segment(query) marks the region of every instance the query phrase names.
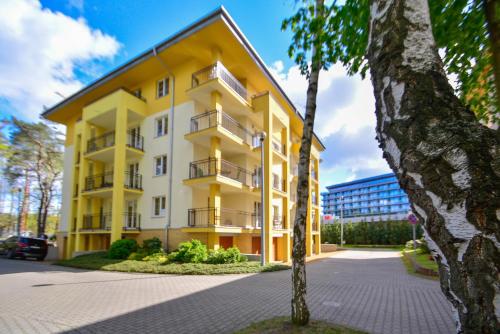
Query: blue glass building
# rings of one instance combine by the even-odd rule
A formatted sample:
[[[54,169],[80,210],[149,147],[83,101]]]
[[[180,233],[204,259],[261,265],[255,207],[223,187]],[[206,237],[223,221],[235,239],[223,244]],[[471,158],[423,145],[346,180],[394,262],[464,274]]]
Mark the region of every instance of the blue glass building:
[[[323,214],[328,214],[332,215],[337,219],[341,214],[341,207],[343,203],[343,214],[345,222],[349,222],[391,220],[401,220],[406,219],[407,214],[410,209],[408,198],[404,191],[400,188],[397,180],[394,174],[390,173],[381,175],[333,185],[327,187],[328,192],[321,193]]]

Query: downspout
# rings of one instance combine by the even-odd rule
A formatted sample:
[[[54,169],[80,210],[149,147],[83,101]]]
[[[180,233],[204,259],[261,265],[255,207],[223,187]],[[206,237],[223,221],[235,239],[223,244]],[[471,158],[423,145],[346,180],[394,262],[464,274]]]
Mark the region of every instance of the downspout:
[[[169,136],[170,148],[168,162],[168,178],[169,182],[168,189],[168,219],[165,225],[164,230],[164,247],[167,252],[168,250],[168,229],[171,225],[172,213],[172,186],[173,164],[174,135],[174,113],[175,81],[175,77],[173,73],[163,60],[158,55],[156,47],[154,47],[153,52],[154,56],[158,59],[160,63],[167,71],[171,80],[170,89],[171,87],[170,96],[170,109],[168,118],[169,128]]]

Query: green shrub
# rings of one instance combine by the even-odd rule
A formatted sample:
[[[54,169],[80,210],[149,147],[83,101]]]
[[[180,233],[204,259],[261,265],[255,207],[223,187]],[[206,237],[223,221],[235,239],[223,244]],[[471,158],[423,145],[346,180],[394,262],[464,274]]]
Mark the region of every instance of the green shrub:
[[[416,240],[416,245],[417,249],[419,249],[422,254],[430,254],[430,251],[427,244],[426,240],[422,237],[422,238]],[[411,250],[413,249],[413,240],[406,241],[405,248]]]
[[[225,250],[222,247],[217,250],[212,250],[210,251],[206,262],[210,264],[225,264],[242,262],[246,262],[248,259],[247,257],[241,254],[239,249],[235,247],[232,247]]]
[[[160,264],[165,264],[169,262],[169,259],[166,253],[162,251],[157,252],[147,256],[142,259],[144,261],[152,262],[156,262]]]
[[[361,245],[400,245],[405,244],[408,240],[412,239],[412,225],[405,221],[375,221],[372,222],[344,223],[344,241],[346,244]],[[322,241],[334,244],[340,244],[340,224],[336,222],[333,224],[323,224],[321,228],[321,237]],[[422,230],[420,225],[416,225],[417,238],[422,237]]]
[[[128,256],[128,260],[134,260],[139,261],[143,260],[144,256],[145,257],[149,255],[142,249],[138,249],[137,252],[133,252]]]
[[[156,237],[152,237],[154,238],[144,240],[143,243],[143,248],[148,255],[160,252],[161,250],[162,252],[162,243],[160,239]]]
[[[108,258],[113,259],[127,259],[131,254],[137,250],[137,243],[135,240],[131,239],[122,239],[116,241],[112,243],[108,252]]]
[[[186,242],[181,243],[177,252],[170,253],[168,257],[170,261],[186,263],[201,263],[206,261],[208,256],[208,252],[206,246],[198,240],[193,239],[192,241]]]

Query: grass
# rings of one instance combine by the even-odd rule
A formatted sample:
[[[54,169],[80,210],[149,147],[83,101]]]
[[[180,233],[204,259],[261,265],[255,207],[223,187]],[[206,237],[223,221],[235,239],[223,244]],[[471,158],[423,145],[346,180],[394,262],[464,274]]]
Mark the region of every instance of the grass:
[[[438,277],[423,275],[419,273],[415,272],[415,270],[412,263],[409,259],[404,256],[401,256],[401,259],[408,273],[409,274],[422,278],[434,280],[439,280],[439,277]],[[424,266],[422,263],[423,262],[425,261],[429,266],[425,266],[426,267],[424,268],[432,269],[438,272],[438,268],[437,263],[436,263],[432,261],[434,265],[427,263],[431,261],[432,260],[428,260],[428,258],[429,254],[425,254],[427,255],[427,259],[422,258],[424,254],[420,253],[422,254],[417,255],[417,262],[422,266]],[[413,256],[413,250],[406,250],[402,252],[404,252],[408,253]],[[419,262],[419,258],[422,261],[422,262]],[[416,251],[418,252],[421,250],[419,249]]]
[[[235,332],[235,334],[256,334],[261,333],[276,334],[285,333],[300,334],[304,333],[331,334],[363,334],[364,332],[346,327],[332,324],[323,321],[311,320],[307,326],[297,326],[293,325],[288,317],[277,317],[260,322],[254,323],[248,327],[239,331]]]
[[[253,273],[286,270],[291,267],[281,264],[269,264],[263,267],[260,266],[259,262],[245,262],[230,264],[220,264],[216,265],[199,263],[189,263],[181,264],[177,263],[161,264],[150,261],[120,260],[106,258],[106,252],[101,252],[81,256],[66,260],[61,260],[55,263],[57,265],[84,269],[110,271],[146,273],[165,274],[192,275],[212,275]]]
[[[427,269],[429,269],[433,270],[437,272],[438,270],[438,266],[436,262],[430,259],[430,254],[428,253],[423,253],[421,249],[419,247],[416,252],[416,262],[421,266]],[[408,255],[413,257],[415,255],[415,251],[412,249],[410,250],[406,249],[402,251]]]
[[[371,248],[388,249],[403,250],[405,247],[405,245],[367,245],[349,244],[344,244],[343,248]]]

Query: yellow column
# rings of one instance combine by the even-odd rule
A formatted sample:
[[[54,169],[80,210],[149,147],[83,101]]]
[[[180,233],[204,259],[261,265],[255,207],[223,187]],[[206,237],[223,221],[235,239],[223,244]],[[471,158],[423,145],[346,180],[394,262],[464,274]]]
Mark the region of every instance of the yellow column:
[[[114,162],[113,187],[112,204],[111,243],[121,238],[123,226],[124,198],[124,188],[126,161],[126,146],[127,124],[127,110],[123,103],[119,103],[116,112],[115,137]]]
[[[312,212],[312,199],[311,195],[312,191],[312,184],[311,177],[309,177],[309,190],[308,188],[309,193],[308,206],[306,224],[306,256],[311,256],[312,254],[313,247],[312,224],[312,218],[311,220]]]
[[[290,153],[289,132],[289,123],[281,130],[281,143],[285,145],[285,155],[287,156],[287,160],[282,165],[282,174],[286,182],[286,188],[287,196],[283,200],[283,213],[285,216],[284,227],[287,231],[283,236],[282,240],[283,246],[282,260],[285,262],[289,261],[291,256],[290,231],[292,227],[292,223],[290,220],[290,195],[291,191],[290,187],[291,181],[290,174],[289,151]]]
[[[220,185],[215,184],[211,184],[209,188],[210,193],[209,196],[209,206],[215,210],[215,217],[220,217],[221,209],[221,200]],[[211,137],[210,142],[210,157],[216,159],[216,164],[209,167],[215,167],[218,174],[221,169],[221,164],[222,154],[220,146],[220,138],[216,137]],[[218,111],[217,118],[217,124],[220,125],[222,121],[221,118],[221,112],[222,108],[221,103],[221,94],[214,90],[211,94],[211,105],[213,109]],[[219,244],[218,235],[212,231],[208,236],[208,245],[209,249],[219,249]],[[216,224],[220,223],[219,221],[214,221],[210,223]]]
[[[218,234],[214,232],[209,232],[208,235],[208,249],[212,249],[215,250],[219,249],[219,241]]]
[[[265,224],[263,224],[265,229],[265,259],[267,263],[274,259],[271,256],[274,251],[272,233],[272,200],[273,196],[272,185],[272,165],[273,161],[272,146],[272,136],[273,130],[272,121],[273,119],[272,110],[270,110],[270,105],[269,96],[267,96],[267,104],[264,108],[263,112],[264,120],[264,131],[268,134],[264,142],[264,182],[265,186],[264,193],[264,203],[261,204],[264,209],[264,218]]]
[[[85,109],[83,112],[82,129],[80,146],[80,150],[82,153],[80,164],[78,180],[79,188],[79,192],[77,201],[76,216],[77,219],[76,224],[76,231],[74,243],[74,251],[80,251],[84,250],[84,236],[80,233],[80,229],[83,225],[83,215],[85,212],[85,208],[86,202],[85,198],[81,195],[81,191],[85,188],[85,179],[88,173],[88,161],[85,157],[85,153],[87,150],[87,141],[90,137],[90,124],[86,120],[86,114]],[[68,258],[72,257],[72,250],[69,250]]]
[[[321,222],[319,209],[318,208],[317,217],[317,223],[319,234],[318,232],[317,239],[317,243],[316,241],[317,248],[316,253],[319,254],[321,253]],[[319,172],[319,165],[320,161],[318,156],[315,160],[315,166],[318,183],[316,185],[316,195],[319,201],[319,199]]]

